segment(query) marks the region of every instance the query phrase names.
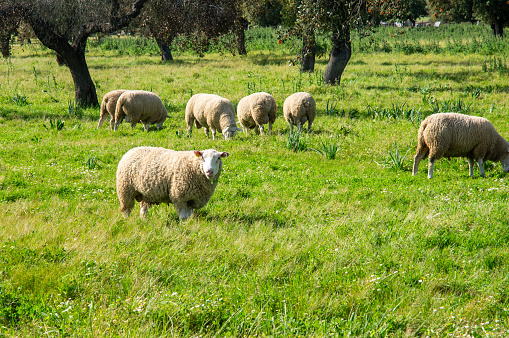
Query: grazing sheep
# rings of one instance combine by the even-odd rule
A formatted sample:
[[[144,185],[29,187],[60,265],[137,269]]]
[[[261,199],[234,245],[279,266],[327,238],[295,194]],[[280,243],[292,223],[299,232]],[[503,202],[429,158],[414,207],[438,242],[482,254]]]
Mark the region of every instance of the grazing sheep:
[[[264,124],[269,124],[269,133],[272,133],[272,126],[275,121],[277,108],[276,101],[270,94],[263,92],[254,93],[241,99],[238,104],[237,109],[237,116],[243,129],[255,129],[256,134],[264,134]]]
[[[191,134],[193,121],[197,129],[203,126],[207,139],[209,136],[209,127],[212,131],[212,136],[215,140],[216,130],[223,134],[226,139],[233,138],[240,129],[236,126],[235,117],[235,111],[232,103],[227,99],[217,95],[211,94],[196,94],[191,97],[186,106],[185,117],[189,136]]]
[[[468,158],[469,164],[469,176],[473,176],[474,159],[477,161],[480,171],[480,175],[484,176],[483,162],[486,160],[501,162],[504,172],[509,172],[509,143],[501,136],[498,133],[490,122],[485,118],[454,113],[441,113],[428,116],[421,124],[418,133],[418,142],[416,154],[414,159],[412,176],[417,174],[420,160],[426,158],[429,154],[428,174],[428,178],[432,178],[434,165],[435,161],[443,157],[464,157]]]
[[[297,126],[298,129],[301,130],[303,125],[307,120],[308,124],[308,132],[310,132],[312,124],[316,116],[316,104],[312,96],[305,92],[298,92],[289,96],[285,101],[283,107],[283,111],[285,120],[289,123],[290,129],[293,132],[293,125]]]
[[[157,128],[161,129],[168,115],[167,111],[158,95],[148,91],[136,90],[131,90],[123,93],[118,99],[115,112],[115,126],[114,130],[116,131],[124,118],[130,123],[133,129],[140,120],[147,132],[151,124],[156,124]]]
[[[111,91],[104,95],[101,105],[100,112],[100,119],[97,128],[101,128],[102,124],[106,119],[109,114],[110,116],[110,126],[112,130],[114,130],[115,122],[115,111],[118,99],[126,90],[120,89],[122,90],[117,90]]]
[[[230,155],[226,152],[221,152],[211,149],[200,151],[177,151],[156,147],[138,147],[127,151],[119,162],[116,174],[116,186],[122,214],[127,218],[135,204],[135,200],[140,202],[140,216],[145,217],[151,204],[172,203],[176,209],[180,220],[190,217],[194,209],[199,209],[206,205],[214,192],[220,176],[222,167],[222,159]]]

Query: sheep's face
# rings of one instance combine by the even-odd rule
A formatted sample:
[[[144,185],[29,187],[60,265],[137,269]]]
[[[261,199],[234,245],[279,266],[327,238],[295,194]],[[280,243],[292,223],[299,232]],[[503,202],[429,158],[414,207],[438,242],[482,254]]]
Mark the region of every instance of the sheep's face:
[[[504,172],[507,173],[509,172],[509,147],[506,152],[502,157],[500,161]]]
[[[225,139],[231,139],[235,137],[238,131],[242,131],[243,130],[235,126],[226,129],[222,131],[222,133]]]
[[[195,156],[202,160],[202,168],[203,172],[208,179],[212,179],[221,171],[222,165],[222,158],[228,157],[230,153],[224,152],[219,152],[215,150],[211,149],[200,151],[195,151]]]

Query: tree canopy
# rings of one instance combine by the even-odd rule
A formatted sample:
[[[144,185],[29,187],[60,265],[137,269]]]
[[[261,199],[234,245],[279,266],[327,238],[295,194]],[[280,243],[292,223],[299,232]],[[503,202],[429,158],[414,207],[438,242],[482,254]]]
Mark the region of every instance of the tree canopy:
[[[481,20],[492,26],[494,36],[503,37],[503,31],[509,20],[509,5],[507,0],[428,0],[429,6],[435,18],[458,22]]]
[[[97,106],[98,102],[94,84],[91,78],[85,58],[85,51],[88,38],[92,35],[98,33],[111,33],[127,26],[140,12],[147,0],[136,0],[131,3],[114,0],[96,0],[82,1],[60,0],[7,0],[0,3],[0,26],[5,24],[9,18],[18,17],[29,24],[37,37],[43,45],[55,51],[69,68],[74,82],[76,103],[85,106]]]

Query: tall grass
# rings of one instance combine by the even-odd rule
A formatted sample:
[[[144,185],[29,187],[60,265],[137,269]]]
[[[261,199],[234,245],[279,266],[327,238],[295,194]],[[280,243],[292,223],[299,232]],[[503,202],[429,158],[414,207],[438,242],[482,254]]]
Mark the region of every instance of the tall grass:
[[[440,159],[435,165],[435,177],[428,181],[423,163],[416,177],[409,172],[420,119],[436,111],[456,110],[489,118],[502,136],[509,136],[506,109],[509,105],[508,74],[495,68],[483,70],[485,53],[353,53],[339,86],[328,86],[319,81],[328,61],[318,58],[315,74],[303,75],[286,61],[293,55],[286,42],[275,49],[252,51],[244,58],[217,53],[200,58],[186,52],[179,55],[180,61],[162,64],[156,54],[121,54],[90,44],[87,60],[100,97],[110,90],[121,88],[153,90],[161,97],[170,115],[161,131],[147,132],[122,123],[117,132],[96,127],[100,109],[75,107],[73,82],[67,68],[57,67],[52,54],[34,44],[29,48],[14,46],[12,59],[0,63],[0,261],[0,335],[25,337],[64,336],[105,337],[180,337],[245,336],[318,337],[333,336],[384,337],[507,336],[509,332],[507,277],[509,272],[508,197],[508,177],[497,162],[486,162],[486,178],[468,177],[468,162],[463,159]],[[138,202],[130,218],[122,217],[116,195],[116,167],[122,155],[134,146],[157,146],[180,150],[217,148],[228,153],[217,189],[208,204],[185,222],[180,222],[172,205],[152,205],[146,220],[140,219]],[[207,139],[200,128],[186,138],[185,105],[193,93],[210,92],[229,98],[235,104],[254,89],[270,92],[277,100],[278,112],[272,135],[239,134],[231,141]],[[285,99],[297,89],[312,93],[318,106],[312,131],[292,142],[281,108]],[[301,150],[325,146],[324,156],[312,151],[293,151],[298,142],[305,141]],[[27,104],[17,104],[12,93],[21,93]],[[260,35],[260,46],[273,44]],[[445,36],[438,45],[445,46]]]

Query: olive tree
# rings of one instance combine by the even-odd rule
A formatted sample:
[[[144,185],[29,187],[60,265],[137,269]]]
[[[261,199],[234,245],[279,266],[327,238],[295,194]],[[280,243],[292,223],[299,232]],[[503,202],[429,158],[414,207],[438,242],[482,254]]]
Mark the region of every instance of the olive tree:
[[[350,34],[352,28],[362,23],[362,12],[365,4],[365,0],[301,0],[301,4],[298,11],[296,25],[301,27],[303,32],[315,30],[329,35],[332,47],[329,56],[329,60],[324,73],[324,82],[330,84],[339,84],[341,77],[346,66],[350,59],[352,52]]]
[[[84,106],[98,106],[98,101],[95,86],[91,77],[85,57],[85,51],[88,38],[92,35],[98,33],[109,33],[117,31],[126,26],[139,14],[147,0],[134,0],[130,3],[121,3],[117,0],[97,0],[83,1],[61,0],[13,0],[11,1],[4,1],[0,7],[0,26],[10,18],[17,17],[29,24],[37,37],[44,46],[55,51],[59,57],[69,68],[75,87],[75,99],[78,104]]]
[[[495,36],[503,38],[504,28],[509,22],[509,5],[507,0],[449,0],[427,0],[434,17],[447,20],[458,22],[481,20],[490,25]]]

